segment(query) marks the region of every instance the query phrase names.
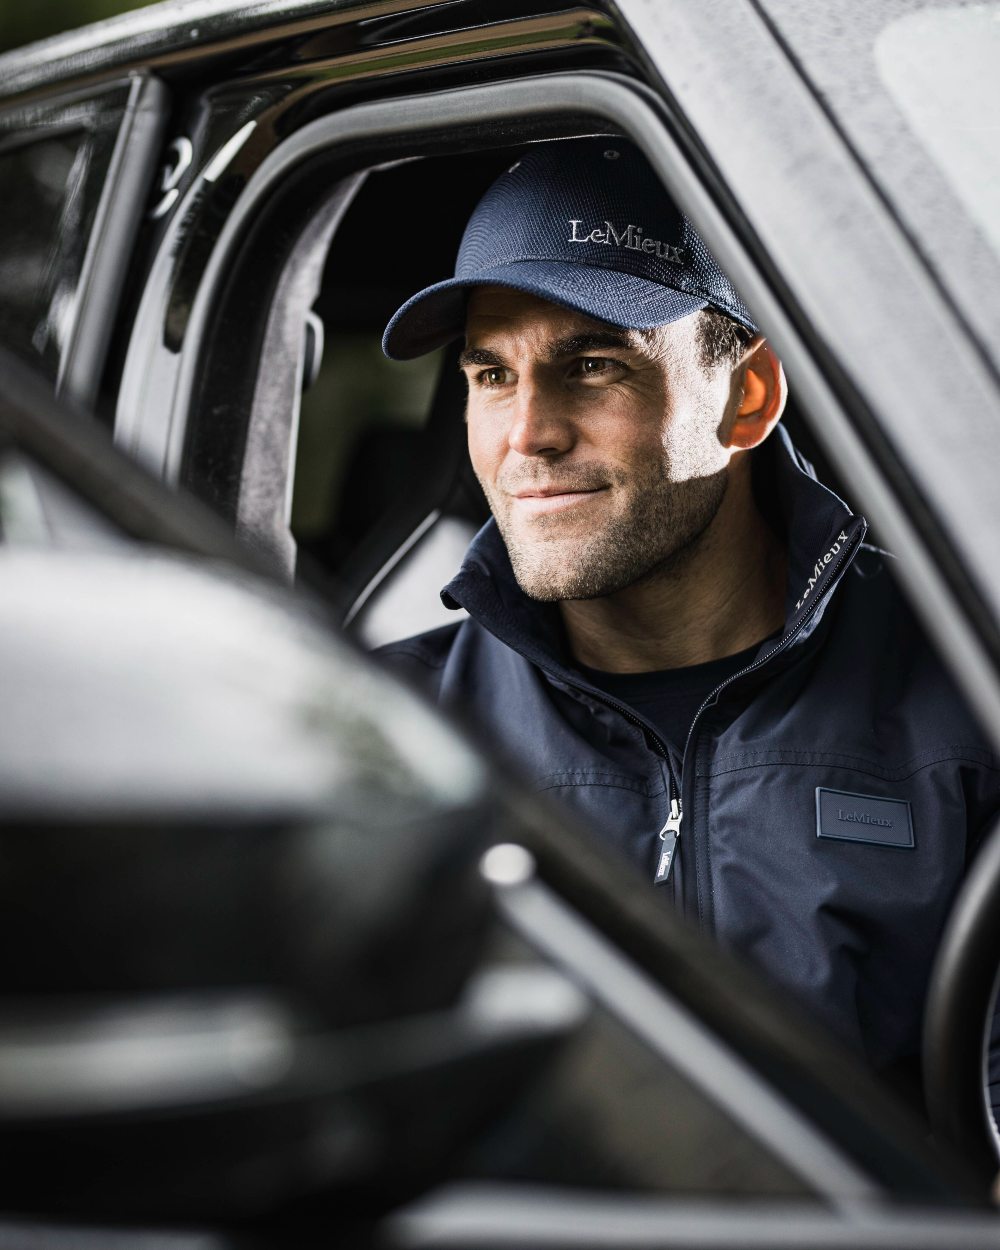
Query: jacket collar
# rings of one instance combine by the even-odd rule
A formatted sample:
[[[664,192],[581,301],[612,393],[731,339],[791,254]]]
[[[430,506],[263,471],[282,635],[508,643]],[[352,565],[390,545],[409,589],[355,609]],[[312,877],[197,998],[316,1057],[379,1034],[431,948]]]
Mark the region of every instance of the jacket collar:
[[[782,426],[754,455],[755,490],[759,504],[786,539],[789,559],[785,625],[781,635],[765,644],[767,655],[807,639],[817,627],[834,590],[864,538],[868,524],[816,478],[814,468],[799,454]],[[492,517],[473,539],[459,573],[440,593],[446,607],[465,609],[471,617],[501,641],[554,676],[572,680],[571,663],[558,607],[529,599],[518,587],[498,528]]]

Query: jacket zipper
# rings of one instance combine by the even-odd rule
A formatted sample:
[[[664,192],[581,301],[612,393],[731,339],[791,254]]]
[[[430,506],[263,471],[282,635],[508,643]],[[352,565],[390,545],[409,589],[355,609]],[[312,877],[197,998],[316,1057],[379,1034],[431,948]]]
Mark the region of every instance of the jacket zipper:
[[[680,785],[674,771],[666,745],[650,726],[638,717],[627,707],[597,693],[601,702],[643,731],[665,763],[669,781],[668,790],[669,807],[667,818],[657,837],[663,842],[654,877],[654,885],[664,884],[669,878],[677,843],[681,831],[682,813]],[[576,686],[578,690],[592,698],[595,692]]]
[[[718,697],[726,687],[759,669],[788,647],[804,627],[828,594],[829,589],[813,601],[793,628],[765,655],[731,676],[710,692],[695,713],[687,734],[682,755],[682,773],[699,717]],[[669,879],[683,816],[683,809],[680,794],[675,798],[671,793],[670,813],[659,835],[663,843],[653,884],[661,885]],[[867,524],[863,522],[854,539],[830,566],[831,579],[838,568],[850,563],[867,531]],[[676,783],[670,768],[672,792]]]
[[[682,819],[680,788],[671,763],[667,746],[650,725],[641,719],[626,706],[606,696],[601,692],[570,683],[581,693],[597,700],[643,731],[657,753],[665,763],[669,780],[668,794],[669,802],[669,813],[665,823],[658,836],[664,842],[655,876],[655,883],[660,884],[668,879]]]
[[[659,885],[667,881],[670,875],[677,843],[680,834],[682,818],[682,810],[680,797],[671,796],[667,820],[658,835],[663,844],[660,853],[654,878],[654,884]],[[675,786],[672,769],[671,771],[671,788]]]
[[[665,823],[657,835],[662,844],[654,877],[654,885],[662,886],[670,879],[684,815],[681,786],[672,766],[666,745],[650,726],[625,706],[595,690],[570,683],[581,693],[596,699],[642,730],[666,764],[669,781],[669,808]],[[712,691],[697,709],[688,731],[682,755],[682,772],[698,718],[726,687],[757,670],[788,647],[828,595],[828,590],[813,601],[797,623],[767,654],[729,677]],[[837,569],[851,560],[868,529],[862,518],[862,524],[850,545],[846,545],[830,567],[831,578]],[[546,669],[551,676],[562,682],[565,678]]]

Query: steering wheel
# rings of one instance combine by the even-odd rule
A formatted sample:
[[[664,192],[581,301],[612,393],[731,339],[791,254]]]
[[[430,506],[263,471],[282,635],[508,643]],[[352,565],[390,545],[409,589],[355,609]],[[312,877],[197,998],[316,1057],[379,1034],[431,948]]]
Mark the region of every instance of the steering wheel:
[[[1000,1142],[988,1102],[987,1085],[990,1028],[1000,972],[1000,826],[983,844],[956,898],[932,970],[924,1022],[923,1045],[924,1090],[928,1111],[934,1131],[953,1145],[968,1161],[987,1175],[995,1176],[1000,1168]]]

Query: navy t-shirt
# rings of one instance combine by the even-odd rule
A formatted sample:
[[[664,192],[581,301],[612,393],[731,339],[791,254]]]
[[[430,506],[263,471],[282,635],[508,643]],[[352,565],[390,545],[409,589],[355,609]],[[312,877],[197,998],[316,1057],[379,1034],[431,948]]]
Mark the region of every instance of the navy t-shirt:
[[[652,724],[661,738],[675,750],[678,755],[682,755],[689,729],[704,699],[720,684],[753,662],[761,643],[741,652],[705,663],[673,669],[634,673],[613,673],[578,665],[579,669],[589,682],[616,700],[632,708]]]

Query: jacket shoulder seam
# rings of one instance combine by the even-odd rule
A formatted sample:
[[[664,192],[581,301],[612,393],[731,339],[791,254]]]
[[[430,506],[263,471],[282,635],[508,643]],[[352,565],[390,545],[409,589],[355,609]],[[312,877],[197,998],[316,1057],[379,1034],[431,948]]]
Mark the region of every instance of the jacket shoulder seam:
[[[440,669],[444,667],[461,623],[447,624],[426,632],[388,643],[376,649],[374,654],[377,658],[391,660],[398,657],[404,657],[418,661],[429,669]]]
[[[375,654],[380,658],[391,659],[398,656],[404,656],[422,663],[426,667],[432,669],[440,669],[444,666],[447,657],[443,655],[438,657],[430,655],[424,648],[400,646],[394,644],[390,644],[380,649]]]

